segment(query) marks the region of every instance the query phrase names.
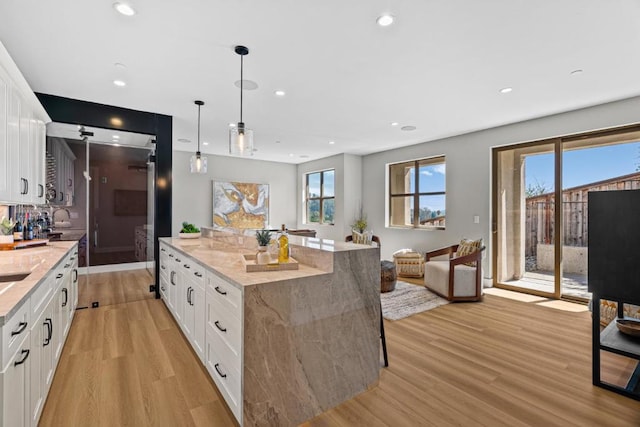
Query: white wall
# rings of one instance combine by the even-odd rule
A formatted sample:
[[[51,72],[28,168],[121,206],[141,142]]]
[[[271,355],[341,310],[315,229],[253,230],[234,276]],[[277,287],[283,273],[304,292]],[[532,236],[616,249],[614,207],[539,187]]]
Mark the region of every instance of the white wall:
[[[296,202],[296,165],[232,157],[208,155],[208,174],[191,174],[189,168],[190,152],[173,151],[172,186],[172,235],[176,237],[184,220],[199,226],[212,226],[212,181],[233,181],[263,183],[269,184],[270,197],[269,206],[269,222],[272,228],[279,228],[281,224],[286,224],[288,228],[295,228],[297,207]]]
[[[317,230],[317,237],[343,241],[345,236],[351,232],[351,226],[360,203],[362,183],[362,157],[348,154],[341,154],[301,164],[297,168],[297,179],[298,227]],[[304,211],[302,202],[305,189],[304,184],[304,178],[307,173],[320,171],[329,169],[335,169],[335,213],[333,225],[315,224],[303,224],[303,217]]]
[[[362,166],[363,174],[363,205],[371,228],[381,238],[381,254],[384,259],[390,259],[393,252],[402,248],[412,248],[423,251],[457,243],[462,237],[473,238],[483,237],[487,249],[483,265],[485,277],[491,277],[490,263],[491,255],[491,147],[507,145],[640,122],[640,97],[625,100],[528,121],[369,155],[364,157]],[[447,228],[441,231],[413,230],[385,228],[386,177],[386,164],[436,155],[446,155]],[[480,224],[473,224],[473,215],[480,215]]]

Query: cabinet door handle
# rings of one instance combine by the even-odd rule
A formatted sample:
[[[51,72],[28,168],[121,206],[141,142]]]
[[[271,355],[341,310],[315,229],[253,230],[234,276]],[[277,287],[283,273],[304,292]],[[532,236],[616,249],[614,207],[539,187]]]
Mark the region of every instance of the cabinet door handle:
[[[202,274],[198,272],[194,272],[194,275],[198,277],[202,277]]]
[[[176,258],[175,261],[179,263],[182,261],[178,258]]]
[[[187,290],[187,302],[190,306],[191,303],[190,302],[190,291],[191,287],[188,287]]]
[[[163,265],[161,265],[161,269],[165,270],[167,268]]]
[[[11,336],[19,335],[21,333],[25,330],[28,324],[27,322],[19,322],[17,329],[11,332]]]
[[[76,269],[73,270],[74,276],[73,284],[74,282],[75,284],[78,280],[78,270]]]
[[[163,248],[159,249],[163,252],[165,252],[167,251]]]
[[[53,328],[52,320],[51,318],[47,318],[46,321],[48,321],[49,325],[49,342],[52,338],[52,336]]]
[[[176,284],[174,282],[174,277],[175,271],[171,271],[170,278],[170,283],[175,286]]]
[[[60,273],[56,275],[56,279],[59,279],[63,277],[63,275],[64,274]]]
[[[38,184],[38,186],[40,190],[38,196],[40,198],[44,196],[44,186],[42,184]]]
[[[227,292],[220,289],[219,286],[217,286],[214,288],[219,294],[223,295],[227,295]]]
[[[68,301],[68,289],[66,288],[62,288],[62,292],[64,295],[65,296],[64,301],[62,304],[62,307],[65,307],[67,305]]]
[[[217,362],[214,366],[215,369],[218,375],[222,378],[226,378],[227,376],[227,375],[221,372],[219,368],[219,364]]]
[[[190,269],[190,265],[186,264],[184,264],[184,267],[188,269]]]
[[[64,267],[65,269],[70,267],[70,264],[65,264]]]
[[[50,319],[47,318],[43,324],[47,329],[47,335],[44,340],[43,344],[43,348],[44,347],[50,344],[51,335],[51,331],[49,323]]]
[[[25,179],[26,189],[25,194],[28,194],[29,192],[29,183],[28,179]]]
[[[14,366],[17,366],[22,364],[25,362],[29,355],[30,351],[29,349],[24,349],[20,352],[24,355],[22,359],[18,361],[14,362]]]
[[[227,332],[227,329],[222,327],[222,325],[221,327],[219,321],[215,321],[214,324],[221,332]]]
[[[60,194],[60,200],[58,201],[64,201],[64,192],[61,191]]]
[[[173,254],[169,254],[169,257],[173,258],[175,256]]]

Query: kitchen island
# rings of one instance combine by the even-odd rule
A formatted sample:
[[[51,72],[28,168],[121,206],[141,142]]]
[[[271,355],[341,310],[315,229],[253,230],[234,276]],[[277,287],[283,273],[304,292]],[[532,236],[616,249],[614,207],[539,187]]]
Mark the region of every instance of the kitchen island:
[[[247,426],[280,426],[297,425],[376,385],[380,368],[380,310],[379,287],[380,267],[379,248],[305,237],[290,236],[291,255],[300,263],[299,270],[245,272],[242,254],[255,254],[256,245],[254,237],[209,232],[209,237],[192,239],[161,238],[161,294],[196,351],[203,345],[202,360],[240,424]],[[193,307],[198,307],[201,294],[205,301],[201,320],[195,308],[195,323],[191,323]],[[198,332],[200,322],[204,323],[204,346]],[[198,277],[204,273],[203,286],[198,284]]]

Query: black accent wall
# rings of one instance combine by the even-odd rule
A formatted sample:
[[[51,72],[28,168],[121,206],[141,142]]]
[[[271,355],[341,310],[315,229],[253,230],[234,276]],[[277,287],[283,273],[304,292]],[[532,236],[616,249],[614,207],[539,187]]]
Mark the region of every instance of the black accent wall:
[[[156,159],[155,168],[156,178],[155,192],[154,245],[156,292],[156,298],[159,298],[159,246],[158,237],[171,237],[172,182],[171,178],[172,166],[172,116],[134,110],[46,94],[35,93],[39,100],[51,118],[55,122],[80,125],[154,135],[156,136]]]

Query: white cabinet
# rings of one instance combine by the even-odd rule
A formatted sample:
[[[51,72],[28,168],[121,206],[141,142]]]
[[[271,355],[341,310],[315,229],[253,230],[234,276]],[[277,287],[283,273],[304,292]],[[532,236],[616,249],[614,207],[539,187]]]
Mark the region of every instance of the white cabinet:
[[[160,292],[167,306],[181,328],[185,336],[211,376],[237,420],[242,424],[242,353],[243,349],[242,326],[242,313],[243,301],[242,290],[228,282],[209,269],[164,242],[160,242]]]
[[[30,377],[30,342],[28,331],[18,350],[13,355],[2,373],[2,384],[3,426],[17,427],[30,425],[29,419],[30,407],[29,393]]]
[[[4,47],[0,42],[0,203],[5,204],[31,204],[44,202],[44,188],[45,162],[44,151],[45,131],[44,123],[51,120]]]

